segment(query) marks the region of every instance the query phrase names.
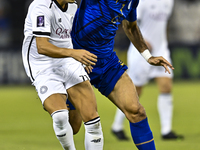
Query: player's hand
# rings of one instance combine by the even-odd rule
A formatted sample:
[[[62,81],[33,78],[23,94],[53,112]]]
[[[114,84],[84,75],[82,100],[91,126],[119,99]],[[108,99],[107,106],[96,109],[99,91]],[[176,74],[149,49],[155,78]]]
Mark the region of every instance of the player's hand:
[[[93,68],[90,64],[89,66],[84,66],[85,69],[88,74],[90,74],[92,71]]]
[[[96,63],[97,61],[97,56],[93,54],[86,50],[81,49],[77,49],[73,51],[72,57],[86,66],[96,65],[95,61]]]
[[[154,56],[150,57],[148,60],[148,63],[155,66],[163,66],[165,68],[165,72],[168,72],[170,74],[171,73],[169,69],[170,67],[173,71],[174,70],[173,66],[165,59],[161,56],[159,57],[152,57]]]

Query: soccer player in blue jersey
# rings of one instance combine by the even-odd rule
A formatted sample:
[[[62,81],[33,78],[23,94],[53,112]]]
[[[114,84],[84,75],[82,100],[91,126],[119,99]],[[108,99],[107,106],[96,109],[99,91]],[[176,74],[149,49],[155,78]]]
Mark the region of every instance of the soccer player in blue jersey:
[[[86,70],[88,71],[92,84],[104,95],[110,99],[126,116],[130,123],[130,128],[133,140],[135,144],[139,150],[156,150],[155,146],[152,132],[149,126],[147,118],[144,107],[140,104],[136,90],[134,85],[132,81],[126,72],[127,66],[122,63],[119,59],[116,54],[113,50],[114,44],[114,38],[118,29],[118,25],[122,23],[125,32],[127,36],[146,60],[150,64],[158,66],[163,66],[167,72],[171,73],[170,72],[168,67],[173,68],[171,64],[162,57],[153,57],[150,53],[148,49],[137,25],[137,21],[136,10],[139,0],[82,0],[79,10],[77,12],[74,20],[72,32],[71,31],[74,49],[85,49],[98,56],[98,60],[95,66],[86,65]]]

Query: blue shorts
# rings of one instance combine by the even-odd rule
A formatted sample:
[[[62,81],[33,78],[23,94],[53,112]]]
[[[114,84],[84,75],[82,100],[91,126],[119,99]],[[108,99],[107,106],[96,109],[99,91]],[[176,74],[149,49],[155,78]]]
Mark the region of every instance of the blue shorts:
[[[71,110],[75,110],[75,108],[69,100],[67,99],[66,103],[67,107]]]
[[[98,60],[95,66],[93,66],[93,70],[92,71],[89,75],[91,84],[95,86],[101,93],[107,97],[111,92],[114,88],[115,85],[119,79],[122,75],[128,68],[123,62],[121,62],[116,54],[116,52],[113,52],[109,57],[103,58],[98,58]]]

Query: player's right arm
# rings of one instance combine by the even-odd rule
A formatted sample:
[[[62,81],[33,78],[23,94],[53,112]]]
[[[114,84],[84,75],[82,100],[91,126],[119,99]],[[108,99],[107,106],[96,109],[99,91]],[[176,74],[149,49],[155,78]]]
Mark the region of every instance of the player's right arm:
[[[49,41],[51,35],[52,21],[54,18],[54,16],[51,9],[49,7],[50,3],[46,3],[46,5],[41,4],[40,6],[39,4],[31,9],[30,13],[30,17],[32,28],[33,37],[34,36],[36,37],[36,41],[38,53],[44,55],[55,58],[60,58],[71,57],[75,59],[85,65],[95,65],[95,63],[97,60],[97,56],[85,50],[80,49],[76,50],[69,48],[64,48],[58,47],[51,43]]]
[[[95,62],[97,62],[97,56],[93,54],[88,51],[82,49],[78,49],[74,50],[75,49],[61,48],[54,45],[49,42],[49,38],[45,37],[36,37],[37,49],[39,54],[43,54],[44,55],[55,58],[59,58],[72,57],[83,64],[87,66],[88,65],[95,65]]]

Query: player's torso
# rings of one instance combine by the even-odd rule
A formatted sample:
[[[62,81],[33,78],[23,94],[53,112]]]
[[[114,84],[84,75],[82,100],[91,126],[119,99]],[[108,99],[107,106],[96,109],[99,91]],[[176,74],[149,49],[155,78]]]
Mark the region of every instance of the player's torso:
[[[158,46],[156,47],[163,46],[160,44],[167,44],[166,34],[167,26],[168,21],[170,16],[172,12],[173,6],[173,0],[141,0],[138,7],[138,15],[141,25],[140,23],[140,28],[143,35],[145,39],[146,39],[151,43],[153,47]]]
[[[168,20],[169,17],[171,13],[173,5],[173,0],[149,0],[151,1],[147,0],[140,0],[139,4],[138,9],[140,9],[140,4],[143,7],[142,5],[144,5],[144,9],[143,11],[144,15],[145,15],[149,14],[148,15],[150,18],[149,19],[161,21],[162,20],[166,20],[164,21]]]
[[[73,6],[73,4],[68,4],[68,8],[66,12],[65,13],[60,9],[56,5],[52,6],[51,31],[51,37],[50,41],[51,43],[60,47],[72,48],[71,41],[71,35],[72,25],[76,9],[76,6]],[[60,45],[57,44],[60,43]]]
[[[72,47],[71,41],[71,37],[70,33],[72,29],[72,25],[77,6],[76,4],[68,4],[68,8],[65,10],[59,7],[58,3],[53,2],[53,4],[51,0],[45,0],[41,1],[37,0],[34,0],[34,1],[31,7],[30,6],[30,11],[28,15],[27,16],[25,23],[25,36],[32,36],[34,32],[42,32],[41,35],[45,32],[50,32],[50,42],[55,45],[61,47]],[[35,7],[40,7],[41,5],[41,9],[46,9],[45,12],[40,15],[36,16],[38,18],[31,18],[31,14],[34,10]],[[43,8],[43,6],[47,6],[49,8]],[[31,21],[34,19],[37,20],[36,22]],[[39,8],[35,10],[40,11]],[[35,26],[34,27],[34,22],[37,25]],[[46,20],[48,17],[48,21]]]
[[[95,0],[91,1],[87,0],[83,0],[76,19],[79,19],[76,23],[74,28],[72,34],[82,44],[80,45],[87,45],[87,46],[92,48],[97,47],[101,47],[101,53],[103,48],[105,48],[105,51],[109,51],[108,48],[113,48],[114,37],[115,37],[118,26],[129,14],[138,1],[136,0],[116,0],[118,1],[112,0]]]
[[[45,55],[38,54],[36,42],[34,36],[41,37],[45,37],[49,38],[49,41],[56,46],[60,47],[69,48],[73,48],[70,32],[71,32],[73,19],[77,8],[77,4],[70,4],[67,9],[63,14],[63,12],[56,3],[50,3],[53,1],[49,0],[34,0],[30,7],[29,6],[29,11],[26,18],[24,32],[25,30],[25,36],[23,44],[22,52],[23,60],[25,67],[28,73],[30,65],[33,69],[34,68],[31,73],[35,75],[39,73],[42,69],[51,67],[55,65],[57,65],[61,63],[66,63],[67,61],[71,61],[72,58],[52,58]]]

